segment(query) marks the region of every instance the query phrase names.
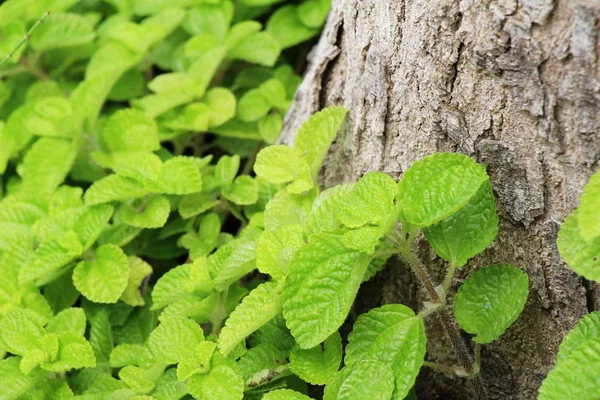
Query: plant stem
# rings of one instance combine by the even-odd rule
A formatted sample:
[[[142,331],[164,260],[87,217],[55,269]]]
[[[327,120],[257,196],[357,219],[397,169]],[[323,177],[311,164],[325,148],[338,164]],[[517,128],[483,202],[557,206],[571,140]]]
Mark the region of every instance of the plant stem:
[[[434,303],[440,304],[441,300],[427,272],[420,263],[409,248],[403,248],[401,254],[405,259],[424,285],[426,290]]]
[[[441,300],[445,300],[447,296],[449,290],[457,267],[454,263],[451,263],[448,270],[442,285],[443,295],[443,299]]]
[[[43,22],[46,17],[50,15],[50,11],[47,11],[39,18],[27,32],[25,35],[13,50],[9,53],[7,55],[4,59],[0,60],[0,66],[4,65],[4,64],[10,60],[13,56],[29,39],[34,30]]]
[[[422,365],[429,368],[443,372],[448,374],[455,375],[456,375],[457,370],[453,367],[442,364],[436,363],[434,362],[424,361]]]

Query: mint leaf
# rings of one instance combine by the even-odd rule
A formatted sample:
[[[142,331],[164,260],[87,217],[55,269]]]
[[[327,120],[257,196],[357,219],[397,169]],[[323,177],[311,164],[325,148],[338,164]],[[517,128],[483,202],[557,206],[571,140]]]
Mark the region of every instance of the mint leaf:
[[[294,5],[288,5],[280,8],[270,17],[267,23],[266,31],[276,39],[277,39],[282,49],[286,49],[304,41],[318,34],[319,30],[305,26],[299,18],[297,13],[298,8]]]
[[[600,173],[595,173],[590,179],[584,188],[583,193],[580,198],[580,205],[578,208],[578,224],[581,237],[588,242],[591,242],[600,237],[600,218],[597,211],[600,209]]]
[[[244,396],[244,383],[242,377],[234,369],[227,365],[219,365],[212,368],[208,374],[196,374],[189,378],[187,383],[190,393],[195,399],[204,400],[241,400]]]
[[[341,237],[329,234],[323,233],[311,236],[309,243],[296,251],[290,267],[290,272],[287,278],[284,290],[283,313],[288,326],[302,349],[309,349],[324,341],[342,325],[351,307],[371,257],[362,254],[358,251],[349,249],[344,246]]]
[[[331,0],[308,0],[301,3],[298,7],[298,17],[303,24],[308,27],[313,28],[319,28],[325,21],[329,12]]]
[[[153,119],[136,109],[126,108],[116,112],[108,119],[101,132],[101,139],[111,152],[130,151],[154,151],[159,149],[160,145],[158,135],[158,128]]]
[[[288,273],[290,264],[295,250],[304,244],[301,225],[296,224],[281,227],[272,231],[265,231],[260,237],[257,243],[257,255],[256,264],[258,269],[262,273],[271,275],[275,279],[280,279],[285,277]]]
[[[581,319],[563,340],[560,347],[556,366],[547,376],[539,390],[539,400],[550,400],[570,398],[593,399],[600,395],[600,388],[597,383],[598,371],[600,367],[600,313],[596,312],[587,315]]]
[[[238,205],[250,205],[256,203],[258,199],[258,186],[256,182],[252,177],[245,175],[241,175],[236,178],[231,185],[231,186],[223,188],[222,193],[223,197]]]
[[[439,222],[424,229],[423,231],[427,239],[438,255],[456,266],[463,266],[472,257],[482,252],[494,239],[498,231],[498,219],[491,184],[487,181],[480,188],[474,197],[462,208],[455,214]]]
[[[311,398],[298,392],[288,389],[279,389],[277,390],[271,391],[265,394],[262,398],[262,400],[311,400]]]
[[[257,156],[256,162],[254,166],[254,170],[258,176],[263,178],[272,184],[290,183],[291,190],[287,189],[292,193],[299,193],[313,188],[313,182],[310,173],[310,169],[308,164],[299,152],[293,148],[283,145],[274,145],[261,150]]]
[[[79,46],[93,41],[96,36],[94,32],[92,23],[82,15],[71,13],[53,13],[47,17],[44,21],[36,30],[31,38],[31,44],[32,48],[38,51],[45,51],[67,47]]]
[[[420,227],[426,227],[447,218],[455,213],[463,207],[476,195],[480,188],[488,179],[485,169],[467,156],[451,153],[438,153],[416,162],[405,172],[399,183],[398,200],[402,208],[401,221]]]
[[[394,374],[387,364],[374,361],[363,361],[351,366],[347,366],[337,373],[325,388],[323,400],[361,400],[371,398],[386,400],[391,399],[394,389]]]
[[[227,356],[237,344],[281,312],[281,300],[283,289],[282,284],[271,282],[267,282],[260,285],[249,293],[235,309],[230,315],[225,324],[220,334],[218,343],[221,353]]]
[[[46,370],[56,372],[65,372],[74,369],[88,368],[96,366],[96,360],[89,342],[81,335],[75,332],[68,331],[58,333],[58,353],[55,360],[41,363],[41,367]]]
[[[212,89],[207,92],[204,98],[204,101],[207,105],[209,109],[209,127],[216,127],[222,125],[233,118],[236,112],[236,97],[231,91],[225,88],[218,87]]]
[[[318,112],[311,116],[300,128],[294,141],[294,148],[298,150],[303,156],[311,167],[312,176],[316,178],[324,158],[332,143],[345,120],[348,110],[340,107],[329,107]]]
[[[145,303],[144,297],[145,287],[153,271],[150,265],[140,258],[131,255],[128,259],[130,268],[128,281],[127,285],[120,298],[122,301],[131,306],[143,306]]]
[[[130,206],[124,206],[118,214],[122,222],[128,225],[140,228],[162,228],[166,223],[171,210],[169,200],[164,196],[157,196],[141,202],[143,203],[138,207],[134,208]]]
[[[75,286],[85,297],[94,302],[101,303],[116,303],[127,286],[129,275],[129,263],[126,256],[120,248],[114,245],[101,245],[94,253],[95,259],[80,262],[75,268],[73,272],[73,282]]]
[[[183,317],[165,316],[161,318],[160,323],[153,331],[150,336],[148,343],[150,349],[156,360],[168,364],[175,364],[185,359],[190,351],[190,348],[194,348],[197,344],[204,341],[204,335],[201,327],[196,323],[190,319]]]
[[[281,51],[280,45],[276,39],[267,32],[254,32],[245,37],[234,45],[228,52],[228,57],[270,67],[274,65],[278,58]]]
[[[292,372],[308,383],[315,385],[322,385],[327,383],[337,371],[342,361],[342,344],[340,334],[335,332],[321,344],[309,349],[304,350],[297,346],[292,349],[290,356],[290,362],[289,367]]]
[[[489,343],[499,338],[504,332],[518,317],[525,305],[528,294],[528,278],[526,274],[511,265],[492,265],[483,268],[472,274],[458,290],[454,300],[454,314],[459,325],[468,333],[477,335],[472,339],[477,343]]]
[[[315,200],[309,213],[303,221],[303,227],[306,234],[309,235],[321,232],[335,232],[341,229],[342,225],[337,216],[337,210],[340,204],[349,196],[355,184],[342,184],[320,192]]]
[[[129,178],[125,178],[117,175],[110,175],[95,182],[86,190],[84,197],[86,205],[94,205],[119,200],[124,200],[142,197],[149,193],[149,191],[134,180]]]
[[[394,398],[403,399],[407,394],[414,384],[423,361],[426,349],[426,341],[424,327],[422,318],[415,315],[411,309],[405,306],[397,304],[391,304],[370,310],[369,312],[360,316],[354,325],[352,333],[348,336],[348,344],[346,348],[345,365],[360,367],[364,361],[377,361],[391,368],[394,374]]]
[[[156,190],[161,193],[183,195],[202,191],[202,176],[193,158],[184,156],[179,156],[170,159],[165,162],[163,166]]]
[[[56,315],[48,324],[45,329],[48,333],[68,332],[67,331],[76,333],[82,336],[84,335],[86,326],[86,318],[83,309],[79,308],[67,308]]]
[[[396,183],[389,175],[378,172],[369,172],[362,177],[354,186],[351,192],[344,198],[339,206],[336,210],[336,216],[346,226],[352,228],[357,228],[367,224],[379,225],[386,221],[392,213],[394,208],[394,200],[396,193]]]
[[[562,225],[558,234],[557,243],[558,250],[561,256],[569,266],[573,270],[578,274],[592,281],[600,282],[600,237],[594,239],[588,242],[582,237],[578,224],[581,219],[579,210],[575,210],[566,218]]]

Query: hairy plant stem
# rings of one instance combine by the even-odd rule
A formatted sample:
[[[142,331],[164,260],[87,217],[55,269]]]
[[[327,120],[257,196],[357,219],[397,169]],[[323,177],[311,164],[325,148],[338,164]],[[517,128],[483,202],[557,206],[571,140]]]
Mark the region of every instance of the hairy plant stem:
[[[433,303],[440,305],[439,312],[440,318],[460,365],[464,370],[467,377],[475,377],[473,383],[479,399],[487,398],[486,392],[480,375],[475,373],[474,363],[472,358],[466,345],[462,339],[456,323],[449,313],[447,309],[444,308],[443,303],[444,299],[440,297],[429,275],[414,254],[409,248],[404,248],[400,255],[407,261],[411,268],[420,279],[429,295]]]

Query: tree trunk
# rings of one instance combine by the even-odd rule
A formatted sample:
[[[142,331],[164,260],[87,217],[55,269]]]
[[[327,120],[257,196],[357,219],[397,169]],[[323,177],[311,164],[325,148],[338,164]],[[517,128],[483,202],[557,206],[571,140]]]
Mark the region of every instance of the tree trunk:
[[[381,170],[398,179],[413,162],[433,152],[461,152],[488,166],[501,220],[499,234],[493,245],[458,272],[457,284],[475,268],[492,263],[512,263],[530,275],[530,295],[524,313],[502,338],[482,349],[481,394],[471,380],[447,376],[423,367],[417,383],[418,399],[535,399],[540,384],[553,365],[560,340],[582,315],[600,306],[598,287],[581,279],[564,264],[558,255],[555,243],[560,222],[576,205],[584,183],[597,167],[600,156],[600,0],[333,0],[333,8],[320,41],[310,56],[310,66],[286,120],[282,141],[290,144],[299,126],[309,115],[328,105],[342,105],[350,110],[349,119],[326,158],[321,183],[325,187],[359,178],[369,170]],[[382,303],[401,302],[418,310],[427,298],[408,269],[396,262],[363,287],[349,322],[350,327],[357,314]],[[427,320],[428,360],[448,364],[457,363],[449,342],[436,317]],[[421,241],[416,244],[422,260],[438,280],[447,266]]]

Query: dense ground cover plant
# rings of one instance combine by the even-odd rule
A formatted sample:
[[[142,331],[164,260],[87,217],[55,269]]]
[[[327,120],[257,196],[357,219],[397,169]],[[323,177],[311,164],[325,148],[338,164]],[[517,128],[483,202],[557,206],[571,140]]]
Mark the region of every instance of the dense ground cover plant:
[[[318,173],[328,148],[346,119],[345,109],[327,108],[306,121],[292,146],[273,145],[281,129],[282,119],[300,79],[289,62],[295,57],[282,51],[315,36],[327,15],[329,1],[227,0],[128,1],[10,0],[0,6],[0,169],[2,176],[0,207],[0,377],[3,398],[162,399],[308,399],[308,385],[325,386],[324,399],[402,399],[408,396],[422,365],[472,379],[479,373],[481,345],[495,341],[517,318],[527,301],[528,277],[514,266],[502,264],[480,267],[464,282],[453,299],[447,296],[455,272],[494,241],[498,225],[492,188],[484,167],[459,154],[436,154],[414,163],[398,183],[385,173],[369,172],[358,181],[319,191]],[[386,304],[358,317],[344,347],[338,330],[347,318],[361,283],[373,277],[395,255],[418,276],[431,300],[416,311],[400,304]],[[591,390],[597,361],[581,362],[597,344],[598,318],[591,313],[564,341],[558,363],[540,392],[547,398],[565,398],[564,390]],[[565,221],[559,240],[560,253],[577,272],[592,280],[598,251],[598,180],[593,178],[576,213]],[[460,364],[450,367],[426,361],[425,320],[439,316]],[[421,234],[448,265],[445,281],[434,283],[411,247]],[[576,363],[587,381],[580,385],[564,381]],[[474,338],[472,347],[463,342],[455,322]]]

